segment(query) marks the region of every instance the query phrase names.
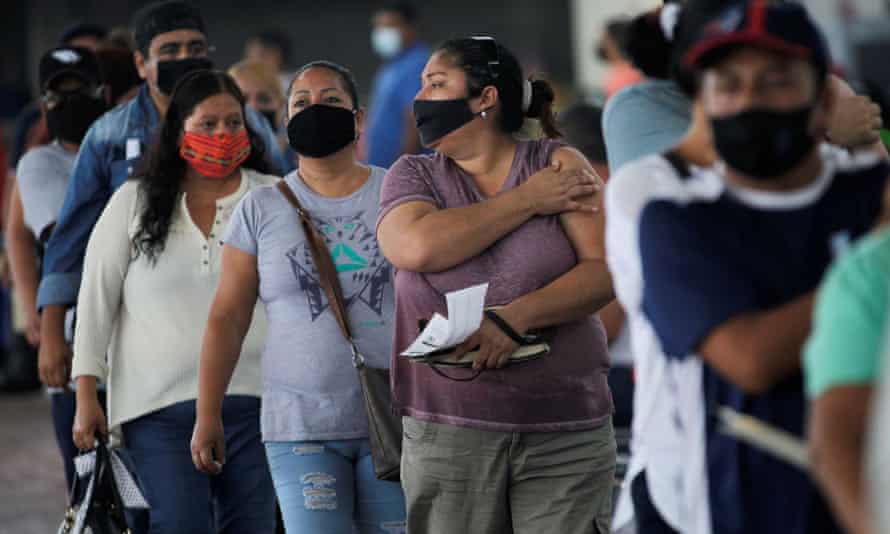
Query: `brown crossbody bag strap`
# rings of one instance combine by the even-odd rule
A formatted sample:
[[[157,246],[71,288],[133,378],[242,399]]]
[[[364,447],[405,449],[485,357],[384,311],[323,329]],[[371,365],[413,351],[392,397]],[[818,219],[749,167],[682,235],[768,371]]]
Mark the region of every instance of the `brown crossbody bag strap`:
[[[276,184],[278,189],[298,213],[304,233],[306,237],[314,263],[319,274],[319,281],[343,335],[350,345],[353,355],[353,363],[357,367],[365,362],[357,350],[349,324],[348,317],[335,265],[322,235],[312,223],[308,214],[303,208],[296,196],[283,179]]]
[[[309,215],[301,206],[296,196],[283,179],[276,186],[298,213],[319,277],[319,281],[342,332],[352,351],[352,362],[356,370],[361,387],[369,428],[369,441],[375,476],[382,480],[398,481],[400,472],[402,429],[401,418],[394,412],[391,398],[389,369],[383,368],[375,368],[366,364],[364,359],[357,349],[351,330],[341,288],[333,260],[322,235],[311,222]]]

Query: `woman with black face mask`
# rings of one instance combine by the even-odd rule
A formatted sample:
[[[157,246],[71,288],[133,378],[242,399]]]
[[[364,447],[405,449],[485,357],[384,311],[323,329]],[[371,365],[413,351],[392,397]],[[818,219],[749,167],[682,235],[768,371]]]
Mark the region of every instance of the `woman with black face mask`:
[[[258,297],[264,304],[270,322],[263,358],[262,432],[269,464],[287,532],[306,532],[382,534],[403,529],[405,517],[404,499],[398,483],[375,479],[362,394],[351,353],[326,296],[299,215],[285,195],[294,195],[323,236],[336,267],[355,344],[370,367],[387,368],[392,345],[393,305],[392,268],[380,251],[374,232],[384,169],[361,164],[355,156],[356,142],[363,131],[365,112],[359,107],[356,87],[350,72],[338,65],[320,60],[299,68],[288,90],[288,138],[299,159],[299,168],[276,186],[257,190],[240,203],[224,239],[222,276],[207,325],[201,359],[198,413],[192,444],[194,463],[201,471],[216,472],[215,460],[222,461],[225,432],[220,417],[220,402],[237,361],[246,323]]]
[[[24,315],[26,342],[36,348],[40,339],[40,318],[36,306],[36,300],[40,258],[63,202],[71,170],[80,144],[88,128],[107,108],[99,67],[94,54],[85,48],[62,47],[48,51],[40,61],[41,108],[53,142],[29,150],[19,162],[9,211],[7,215],[6,240],[16,297]],[[74,471],[73,458],[78,452],[71,439],[71,429],[74,416],[74,392],[51,387],[52,411],[57,440],[63,459],[67,481],[70,487]],[[42,381],[58,367],[67,375],[67,362],[41,362],[39,369]],[[104,402],[104,390],[99,392],[100,401]],[[34,357],[28,351],[25,357]]]
[[[413,109],[423,144],[437,151],[433,156],[405,156],[389,170],[383,187],[378,236],[386,256],[396,268],[396,323],[393,369],[394,402],[403,419],[402,483],[406,493],[409,532],[441,533],[526,532],[594,533],[608,531],[616,446],[611,423],[612,402],[606,379],[609,366],[604,328],[594,313],[613,299],[611,277],[606,267],[599,179],[582,154],[559,141],[552,110],[553,90],[545,80],[526,80],[514,55],[488,36],[448,41],[439,47],[426,65]],[[445,293],[487,282],[486,313],[479,329],[457,348],[455,358],[475,350],[472,369],[445,371],[398,356],[418,337],[418,322],[436,314],[447,315]],[[507,366],[509,358],[532,331],[542,331],[550,353],[531,361]],[[547,139],[525,140],[516,137],[526,118],[538,119]]]

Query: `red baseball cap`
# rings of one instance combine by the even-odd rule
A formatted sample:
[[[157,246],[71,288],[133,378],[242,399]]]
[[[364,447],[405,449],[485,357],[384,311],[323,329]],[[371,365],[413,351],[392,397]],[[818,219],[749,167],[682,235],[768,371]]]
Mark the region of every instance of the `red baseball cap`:
[[[764,0],[751,0],[733,4],[704,26],[698,38],[685,54],[684,62],[690,69],[704,69],[723,57],[728,50],[740,46],[750,46],[768,50],[787,56],[809,60],[820,71],[827,71],[830,59],[828,49],[822,34],[803,6],[792,2],[771,3]]]

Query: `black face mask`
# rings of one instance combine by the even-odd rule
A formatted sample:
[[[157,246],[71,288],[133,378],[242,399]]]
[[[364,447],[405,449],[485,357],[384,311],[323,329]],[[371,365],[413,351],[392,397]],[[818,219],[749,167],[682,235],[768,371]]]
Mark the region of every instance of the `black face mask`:
[[[816,141],[809,131],[809,120],[813,109],[810,105],[793,111],[779,111],[763,109],[748,110],[728,117],[710,119],[715,147],[720,156],[729,167],[742,173],[751,178],[767,180],[784,175],[796,167],[814,147]]]
[[[157,63],[157,86],[160,91],[167,96],[171,95],[178,81],[187,74],[193,71],[200,70],[206,70],[212,68],[212,62],[206,58],[187,58],[179,60],[161,61]]]
[[[279,126],[277,122],[277,112],[274,110],[258,110],[259,113],[266,118],[270,125],[273,130],[277,132],[279,130]]]
[[[63,97],[57,105],[46,112],[47,127],[52,138],[71,143],[80,144],[92,123],[108,109],[105,100],[101,98],[79,93]]]
[[[452,100],[414,100],[413,109],[417,128],[420,134],[422,144],[428,146],[438,140],[475,119],[477,114],[470,110],[468,99],[456,99]]]
[[[310,106],[292,117],[288,124],[288,137],[290,145],[298,154],[308,157],[321,158],[332,154],[344,148],[356,139],[355,124],[355,111],[345,108],[318,104]]]

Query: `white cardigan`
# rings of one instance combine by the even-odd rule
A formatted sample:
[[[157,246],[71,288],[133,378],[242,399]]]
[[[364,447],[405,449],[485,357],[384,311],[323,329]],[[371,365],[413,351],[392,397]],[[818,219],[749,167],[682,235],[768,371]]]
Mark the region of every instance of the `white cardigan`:
[[[196,399],[199,354],[210,308],[219,280],[221,262],[222,236],[237,203],[253,188],[274,183],[279,178],[243,169],[240,186],[236,192],[217,201],[217,218],[207,239],[194,223],[187,209],[185,195],[181,195],[164,248],[153,266],[144,254],[135,255],[132,240],[142,219],[139,182],[128,181],[115,192],[95,226],[87,248],[77,310],[72,376],[94,376],[108,384],[107,413],[110,430],[116,430],[120,424],[179,402]],[[266,319],[262,306],[258,305],[227,393],[260,397],[262,391],[260,361],[266,330]]]

